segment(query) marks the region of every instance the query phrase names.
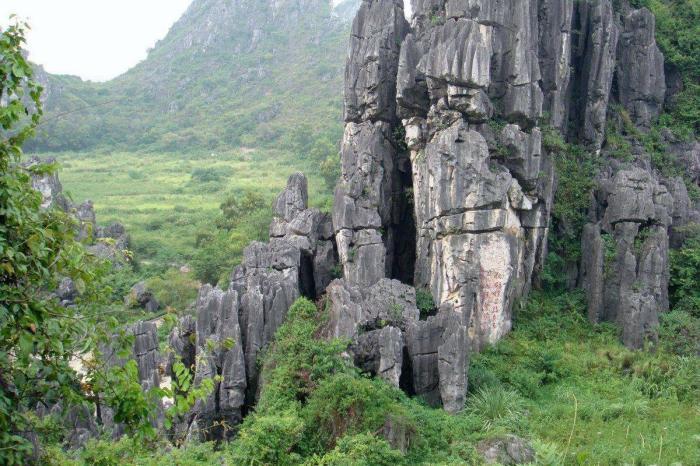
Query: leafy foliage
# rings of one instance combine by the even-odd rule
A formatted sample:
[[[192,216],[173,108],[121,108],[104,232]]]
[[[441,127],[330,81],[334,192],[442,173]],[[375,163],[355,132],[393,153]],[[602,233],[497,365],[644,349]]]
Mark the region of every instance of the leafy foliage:
[[[566,284],[566,269],[570,264],[579,262],[580,256],[580,239],[590,201],[590,193],[594,187],[594,179],[599,163],[594,154],[586,151],[583,147],[565,142],[557,130],[546,127],[543,132],[543,146],[553,156],[557,177],[557,184],[552,211],[552,230],[554,234],[550,235],[549,242],[550,253],[547,258],[542,277],[544,286],[555,289],[563,289]]]
[[[661,124],[670,127],[677,133],[689,137],[696,134],[700,131],[700,76],[700,58],[697,52],[700,48],[700,0],[638,0],[639,6],[646,6],[653,12],[656,18],[656,40],[663,53],[667,64],[680,73],[683,83],[683,88],[679,94],[674,97],[670,111],[661,117]]]
[[[672,250],[670,254],[671,269],[670,292],[671,303],[673,307],[687,312],[696,317],[700,317],[700,225],[691,224],[685,230],[689,235],[680,249]]]
[[[184,272],[170,267],[162,276],[157,276],[150,278],[147,282],[148,288],[152,290],[156,298],[161,305],[176,311],[184,311],[196,298],[200,283],[192,278],[192,272]]]
[[[420,312],[421,318],[425,318],[430,315],[434,314],[436,310],[436,306],[431,292],[429,290],[421,289],[416,289],[416,304]]]
[[[49,171],[51,167],[28,169],[20,165],[21,145],[32,135],[41,115],[40,88],[32,78],[32,70],[22,54],[26,25],[15,22],[0,31],[0,170],[0,464],[20,464],[33,449],[24,434],[30,427],[26,412],[39,402],[48,404],[61,400],[69,401],[81,398],[80,387],[68,363],[71,355],[88,347],[91,340],[88,326],[75,310],[61,308],[51,294],[62,277],[71,277],[80,293],[87,299],[96,276],[81,244],[75,241],[75,223],[57,209],[45,210],[41,209],[41,195],[31,187],[31,173]]]
[[[310,465],[325,466],[393,466],[404,464],[404,459],[400,452],[391,448],[391,447],[386,441],[368,433],[352,435],[342,437],[334,449],[321,457],[314,458],[306,463]]]

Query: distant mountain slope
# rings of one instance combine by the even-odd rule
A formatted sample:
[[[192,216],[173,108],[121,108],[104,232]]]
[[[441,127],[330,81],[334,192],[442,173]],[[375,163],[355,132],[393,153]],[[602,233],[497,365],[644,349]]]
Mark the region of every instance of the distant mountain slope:
[[[303,148],[304,142],[319,138],[336,140],[340,133],[343,64],[351,18],[357,6],[357,0],[348,0],[333,9],[328,0],[194,0],[186,12],[148,54],[147,59],[114,80],[104,83],[84,82],[76,77],[51,75],[40,70],[39,75],[46,88],[45,119],[28,150],[86,150],[98,148],[162,150],[211,149],[223,146],[272,146],[291,143]]]

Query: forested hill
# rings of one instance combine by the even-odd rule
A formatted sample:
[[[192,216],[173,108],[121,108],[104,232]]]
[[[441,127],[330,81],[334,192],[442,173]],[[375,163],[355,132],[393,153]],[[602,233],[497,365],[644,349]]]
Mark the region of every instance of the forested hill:
[[[194,0],[186,12],[172,27],[165,38],[157,43],[145,60],[122,75],[106,83],[85,82],[76,77],[51,75],[40,70],[39,76],[45,88],[45,117],[36,137],[26,148],[33,151],[89,150],[94,149],[160,150],[213,149],[217,147],[275,145],[293,142],[302,147],[312,140],[337,140],[340,135],[343,65],[351,18],[359,1],[347,0],[334,9],[328,0]]]

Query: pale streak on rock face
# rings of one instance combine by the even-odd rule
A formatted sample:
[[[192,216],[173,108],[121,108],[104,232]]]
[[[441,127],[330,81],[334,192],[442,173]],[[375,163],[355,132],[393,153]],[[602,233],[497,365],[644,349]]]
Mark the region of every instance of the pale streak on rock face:
[[[479,274],[480,283],[479,288],[478,310],[475,316],[478,321],[478,341],[480,346],[496,343],[511,330],[512,323],[508,305],[507,294],[516,268],[512,262],[509,244],[502,234],[490,234],[478,250],[480,267]]]

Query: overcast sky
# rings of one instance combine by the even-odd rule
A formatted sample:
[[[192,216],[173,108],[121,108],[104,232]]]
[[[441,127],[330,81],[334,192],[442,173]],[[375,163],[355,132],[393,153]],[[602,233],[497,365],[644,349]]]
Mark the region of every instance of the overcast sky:
[[[10,14],[14,13],[29,22],[32,29],[28,36],[28,46],[31,61],[44,65],[50,73],[77,75],[84,79],[103,81],[118,76],[145,58],[147,49],[153,46],[156,41],[163,38],[172,24],[184,13],[191,0],[0,0],[0,26],[6,26]]]

